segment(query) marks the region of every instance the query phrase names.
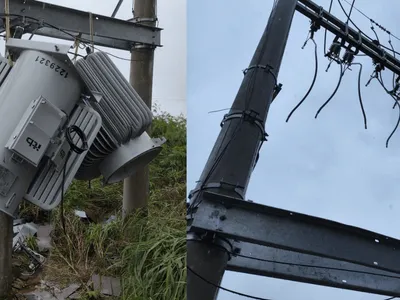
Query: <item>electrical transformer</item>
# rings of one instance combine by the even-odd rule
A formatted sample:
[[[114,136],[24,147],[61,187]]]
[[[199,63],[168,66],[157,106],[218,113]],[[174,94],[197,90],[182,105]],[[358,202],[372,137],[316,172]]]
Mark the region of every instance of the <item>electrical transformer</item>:
[[[0,210],[12,216],[16,215],[20,203],[24,199],[33,203],[43,209],[50,210],[57,206],[74,178],[82,180],[89,180],[102,176],[104,183],[113,183],[124,179],[148,163],[157,156],[165,139],[151,139],[145,132],[152,120],[152,114],[143,101],[122,75],[106,54],[99,52],[90,54],[74,64],[68,57],[69,46],[50,43],[14,39],[10,39],[6,46],[13,60],[12,67],[4,57],[0,61]]]

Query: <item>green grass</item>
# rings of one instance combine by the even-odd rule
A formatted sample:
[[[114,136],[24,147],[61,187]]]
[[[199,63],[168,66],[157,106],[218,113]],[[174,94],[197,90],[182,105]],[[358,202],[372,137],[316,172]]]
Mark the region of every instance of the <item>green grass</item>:
[[[152,137],[164,136],[167,140],[163,150],[150,166],[150,198],[146,216],[138,212],[125,219],[120,218],[122,199],[122,183],[103,187],[99,180],[92,181],[90,189],[87,182],[74,182],[68,191],[65,201],[65,219],[67,236],[62,230],[60,209],[53,210],[51,218],[55,229],[53,235],[54,248],[45,269],[45,276],[50,280],[66,284],[72,281],[86,283],[93,273],[122,278],[123,294],[120,299],[139,300],[180,300],[186,298],[186,253],[185,230],[186,156],[186,120],[181,117],[173,117],[164,113],[156,116],[152,126]],[[98,223],[85,224],[73,214],[73,209],[85,210],[95,219],[100,221],[112,214],[117,216],[116,220],[108,224]],[[42,212],[25,204],[23,209],[25,215],[38,219]],[[88,291],[86,298],[97,299],[95,293]]]

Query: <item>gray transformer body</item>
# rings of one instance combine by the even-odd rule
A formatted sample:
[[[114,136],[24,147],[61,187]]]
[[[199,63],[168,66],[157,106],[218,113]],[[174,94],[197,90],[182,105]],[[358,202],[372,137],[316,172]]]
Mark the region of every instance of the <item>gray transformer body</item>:
[[[45,152],[47,147],[40,148],[34,137],[26,136],[26,132],[30,131],[34,135],[41,136],[45,143],[50,144],[65,120],[65,116],[71,113],[80,97],[81,89],[81,82],[76,72],[63,62],[43,52],[32,50],[24,50],[21,54],[0,88],[0,146],[0,174],[0,210],[12,216],[16,211],[37,171],[37,164],[25,158],[32,157],[27,151]],[[33,107],[37,104],[47,104],[40,109]],[[29,146],[22,147],[26,141]],[[20,143],[12,143],[16,139]],[[41,157],[36,155],[39,162]],[[52,113],[50,118],[48,112]]]
[[[74,65],[68,56],[70,49],[68,45],[13,39],[8,39],[6,46],[16,63],[12,68],[5,59],[0,57],[0,210],[11,216],[17,215],[19,205],[24,199],[46,210],[52,210],[59,204],[74,178],[80,180],[90,180],[103,175],[104,184],[120,181],[131,175],[154,159],[161,150],[164,138],[151,139],[145,131],[151,123],[152,119],[151,111],[113,63],[104,53],[93,53]],[[65,135],[72,126],[77,126],[84,136],[82,141],[77,134]],[[72,152],[71,144],[88,149],[82,153]]]

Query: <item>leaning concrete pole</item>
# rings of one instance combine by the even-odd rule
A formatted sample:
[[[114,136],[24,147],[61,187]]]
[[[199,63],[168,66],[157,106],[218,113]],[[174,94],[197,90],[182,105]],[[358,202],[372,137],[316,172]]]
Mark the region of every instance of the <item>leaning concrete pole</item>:
[[[246,190],[257,159],[260,147],[265,137],[264,127],[272,100],[281,63],[297,2],[297,0],[276,0],[265,30],[243,79],[242,83],[229,113],[222,126],[221,131],[203,171],[197,186],[192,193],[191,202],[191,208],[188,214],[189,225],[191,220],[196,218],[196,214],[201,214],[201,203],[204,196],[204,191],[210,191],[225,196],[239,197],[245,200]],[[199,234],[188,231],[187,252],[188,269],[187,276],[187,300],[215,300],[228,262],[231,242],[216,235]],[[206,219],[210,216],[201,216]]]
[[[13,226],[13,222],[12,218],[8,215],[0,211],[0,299],[6,299],[10,292],[13,278],[12,277],[12,265],[11,261],[12,255],[12,248]]]
[[[147,45],[137,45],[132,48],[131,55],[130,82],[134,88],[151,110],[152,104],[153,71],[154,55],[154,47]],[[124,180],[123,199],[123,217],[139,208],[147,208],[149,193],[149,167],[145,166],[142,170],[138,170],[134,175]],[[156,26],[156,12],[157,0],[136,0],[134,4],[134,15],[133,22],[151,26]],[[147,130],[150,135],[150,129]]]

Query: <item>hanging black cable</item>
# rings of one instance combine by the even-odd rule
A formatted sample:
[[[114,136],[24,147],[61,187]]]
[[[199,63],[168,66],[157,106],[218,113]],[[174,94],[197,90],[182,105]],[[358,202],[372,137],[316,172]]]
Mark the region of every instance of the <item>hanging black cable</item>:
[[[243,118],[241,121],[237,123],[236,128],[235,126],[233,134],[231,137],[227,142],[212,166],[207,174],[200,187],[196,192],[196,193],[200,192],[205,189],[205,185],[218,165],[226,151],[228,150],[230,144],[234,139],[239,131],[240,127],[243,122]],[[187,214],[191,216],[192,218],[193,210],[194,209],[196,209],[201,203],[202,199],[198,198],[190,204],[187,210]]]
[[[383,89],[395,100],[394,104],[392,108],[393,110],[396,106],[398,101],[397,102],[397,98],[394,97],[393,92],[396,90],[394,89],[391,91],[386,87],[383,80],[382,73],[380,72],[375,72],[375,76],[372,76],[372,78],[370,80],[374,78],[376,78],[380,84]]]
[[[66,173],[67,165],[71,156],[72,152],[74,152],[79,155],[83,153],[88,150],[87,138],[85,134],[79,127],[75,125],[70,125],[72,126],[67,127],[65,131],[65,135],[66,139],[70,147],[70,149],[67,154],[64,164],[63,169],[61,189],[61,201],[60,205],[61,221],[64,234],[66,234],[65,222],[64,209],[64,196]],[[78,136],[82,143],[82,146],[79,147],[74,141],[72,135],[74,132]]]
[[[375,30],[374,26],[373,25],[372,20],[370,20],[371,24],[371,27],[370,27],[374,34],[376,38],[376,40],[380,46],[380,42],[379,37],[376,31]]]
[[[389,51],[391,51],[396,54],[399,55],[400,55],[400,52],[396,51],[395,50],[388,47],[384,45],[380,45],[381,47]]]
[[[354,6],[355,0],[353,0],[351,6],[348,17],[346,23],[347,24],[348,24],[352,11]]]
[[[242,293],[229,289],[223,287],[213,283],[196,272],[188,266],[187,265],[187,269],[196,276],[208,284],[213,286],[221,290],[227,291],[227,292],[241,296],[246,297],[250,299],[263,300],[270,300],[272,299],[257,297]]]
[[[362,11],[355,6],[354,5],[354,9],[360,13],[363,16],[367,19],[371,21],[371,22],[375,24],[382,30],[387,33],[391,36],[400,41],[400,38],[395,35],[394,35],[384,27],[374,20],[367,15]],[[349,1],[348,0],[344,0],[347,4],[351,5]]]
[[[381,85],[385,91],[389,94],[391,94],[391,92],[386,86],[384,83],[383,79],[382,74],[381,72],[378,72],[377,77],[376,77],[381,84]]]
[[[372,38],[363,31],[354,23],[350,17],[346,12],[341,2],[341,0],[338,0],[339,6],[340,4],[341,9],[346,16],[354,27],[363,35],[368,39],[373,42],[375,40]],[[382,44],[380,44],[380,47],[390,51],[390,49],[394,53],[398,55],[400,55],[400,52],[395,51],[393,47],[390,48]],[[356,9],[363,15],[371,21],[371,23],[373,23],[377,24],[376,22],[367,16],[359,10],[356,8],[354,9]],[[391,33],[390,31],[384,30],[386,32],[390,35],[388,36],[392,36],[397,39],[400,40],[400,38],[399,38],[392,34]],[[378,37],[375,31],[376,38],[377,37],[378,39]],[[344,1],[348,2],[346,0]]]
[[[338,90],[342,80],[344,74],[346,70],[344,68],[342,63],[340,63],[340,76],[336,87],[331,95],[328,99],[318,110],[315,116],[315,120],[317,118],[319,114],[322,110],[333,98]]]
[[[395,100],[398,108],[399,108],[399,114],[396,124],[394,128],[388,137],[386,141],[386,148],[388,148],[389,143],[392,137],[397,130],[400,123],[400,106],[397,101],[398,100]]]
[[[394,107],[397,106],[399,109],[399,115],[396,124],[394,128],[388,137],[386,141],[386,148],[388,148],[389,143],[392,137],[397,130],[400,124],[400,106],[395,96],[391,94],[391,93],[385,86],[382,80],[382,76],[380,72],[378,77],[377,75],[376,77],[377,81],[379,82],[382,87],[391,97],[394,101],[395,102]]]
[[[375,40],[373,39],[364,32],[355,24],[347,13],[343,6],[341,2],[341,0],[338,0],[339,6],[340,4],[341,9],[352,25],[362,34],[371,41]]]
[[[353,63],[350,65],[357,65],[360,67],[358,77],[358,94],[360,107],[363,115],[364,124],[364,128],[367,129],[367,119],[365,111],[363,104],[361,93],[361,81],[362,67],[363,67],[361,63]]]
[[[318,70],[318,60],[317,45],[314,39],[309,39],[313,42],[314,46],[315,54],[314,52],[315,62],[315,69],[313,79],[311,84],[308,90],[304,96],[300,101],[292,110],[287,117],[286,122],[288,122],[293,113],[299,108],[309,95],[314,86],[314,85],[316,81]]]

